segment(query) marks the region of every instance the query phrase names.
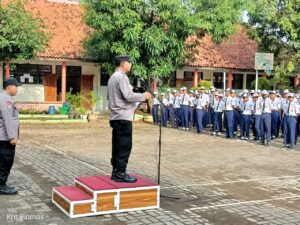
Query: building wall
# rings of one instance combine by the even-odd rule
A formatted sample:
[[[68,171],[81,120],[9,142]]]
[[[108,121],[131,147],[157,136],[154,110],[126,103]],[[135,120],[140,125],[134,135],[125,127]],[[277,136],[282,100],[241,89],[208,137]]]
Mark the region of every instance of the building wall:
[[[14,98],[13,96],[14,101],[19,102],[44,102],[44,85],[36,84],[23,84],[22,86],[18,87],[18,93]]]

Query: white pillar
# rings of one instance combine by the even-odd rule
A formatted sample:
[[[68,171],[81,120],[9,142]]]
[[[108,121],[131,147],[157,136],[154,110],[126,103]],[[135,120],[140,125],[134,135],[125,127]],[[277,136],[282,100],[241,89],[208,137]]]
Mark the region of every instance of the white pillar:
[[[255,91],[259,90],[258,89],[258,70],[256,70],[256,78],[255,87]]]
[[[223,72],[223,88],[225,92],[226,89],[226,72]]]
[[[248,88],[246,87],[247,85],[247,75],[245,72],[243,75],[243,89],[244,89]]]

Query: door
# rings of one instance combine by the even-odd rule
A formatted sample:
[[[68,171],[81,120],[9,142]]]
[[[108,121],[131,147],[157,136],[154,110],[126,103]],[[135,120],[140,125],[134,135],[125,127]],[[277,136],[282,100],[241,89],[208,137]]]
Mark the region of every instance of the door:
[[[81,78],[81,93],[80,91],[81,95],[82,95],[86,97],[88,96],[89,92],[93,90],[93,77],[95,76],[91,75],[82,75]],[[82,107],[87,108],[85,109],[90,109],[90,110],[92,109],[90,104],[85,101],[82,101]]]
[[[44,86],[44,90],[45,98],[44,96],[45,102],[56,102],[57,100],[57,81],[56,74],[48,74],[44,76],[44,81],[43,79]]]

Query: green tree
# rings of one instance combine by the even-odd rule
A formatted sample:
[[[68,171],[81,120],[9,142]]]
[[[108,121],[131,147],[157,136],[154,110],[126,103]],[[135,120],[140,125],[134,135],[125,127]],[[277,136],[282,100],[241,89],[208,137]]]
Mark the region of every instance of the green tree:
[[[292,0],[288,1],[280,0],[253,0],[249,1],[248,10],[249,20],[248,24],[249,30],[249,35],[258,42],[260,51],[270,52],[274,53],[275,59],[275,73],[273,82],[276,87],[285,86],[287,85],[287,78],[290,73],[299,74],[300,44],[300,0]]]
[[[43,51],[45,47],[47,40],[47,35],[46,35],[43,23],[40,19],[33,18],[30,12],[26,11],[24,7],[23,2],[19,0],[20,1],[12,1],[6,5],[0,3],[0,61],[10,62],[31,59],[35,57],[37,53]]]
[[[168,78],[172,72],[184,65],[186,58],[186,54],[187,50],[193,48],[196,43],[186,43],[188,37],[196,35],[201,38],[206,34],[211,34],[215,41],[219,41],[233,32],[236,23],[240,18],[242,6],[238,3],[242,0],[225,0],[221,2],[217,0],[123,0],[103,0],[99,1],[89,0],[83,0],[82,4],[85,9],[85,23],[92,28],[88,37],[84,42],[87,57],[98,62],[106,69],[111,72],[114,67],[112,62],[115,55],[122,54],[128,54],[133,58],[134,66],[131,73],[135,76],[138,75],[149,81],[154,78]]]

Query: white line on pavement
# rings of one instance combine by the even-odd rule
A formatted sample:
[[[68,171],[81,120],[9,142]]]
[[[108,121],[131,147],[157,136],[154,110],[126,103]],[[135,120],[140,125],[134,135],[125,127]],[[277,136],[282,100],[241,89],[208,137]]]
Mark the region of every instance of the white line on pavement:
[[[221,204],[208,206],[198,207],[187,209],[184,210],[188,212],[196,210],[208,209],[222,207],[237,205],[254,204],[267,202],[274,201],[283,200],[287,199],[300,198],[300,195],[293,195],[291,196],[283,197],[267,199],[263,200],[258,200],[246,201],[233,203]]]
[[[203,186],[221,185],[225,184],[240,183],[244,183],[258,181],[270,180],[283,179],[287,179],[300,177],[300,175],[295,175],[297,176],[289,176],[271,177],[260,178],[246,179],[241,179],[233,181],[216,182],[192,184],[172,186],[165,187],[161,187],[161,189],[173,189],[183,187]]]

